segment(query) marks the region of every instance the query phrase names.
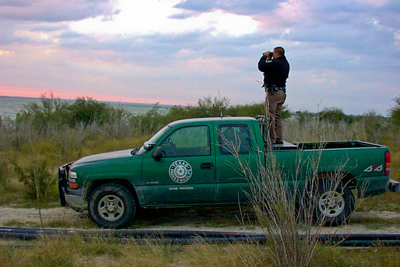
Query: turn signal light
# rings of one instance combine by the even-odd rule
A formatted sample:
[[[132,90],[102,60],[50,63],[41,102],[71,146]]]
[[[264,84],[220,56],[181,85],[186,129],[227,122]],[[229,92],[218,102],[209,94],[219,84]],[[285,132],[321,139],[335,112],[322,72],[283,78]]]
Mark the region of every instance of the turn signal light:
[[[391,171],[391,155],[389,151],[386,151],[385,154],[385,171],[384,175],[387,176],[389,176]]]
[[[74,183],[69,183],[70,188],[73,189],[78,189],[78,184]]]

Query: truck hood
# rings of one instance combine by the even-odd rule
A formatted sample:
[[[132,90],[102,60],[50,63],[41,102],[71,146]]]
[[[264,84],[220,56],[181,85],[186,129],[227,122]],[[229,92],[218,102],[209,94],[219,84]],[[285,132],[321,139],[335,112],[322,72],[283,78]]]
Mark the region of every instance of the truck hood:
[[[131,153],[132,149],[128,149],[130,150],[125,150],[110,152],[92,155],[90,156],[84,157],[74,162],[72,167],[74,167],[87,164],[108,163],[112,163],[123,162],[130,160],[133,156]]]

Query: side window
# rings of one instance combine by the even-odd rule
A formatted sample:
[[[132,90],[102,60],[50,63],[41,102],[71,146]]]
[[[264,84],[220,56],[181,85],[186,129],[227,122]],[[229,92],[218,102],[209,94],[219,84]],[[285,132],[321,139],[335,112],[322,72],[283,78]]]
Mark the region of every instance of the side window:
[[[251,134],[248,125],[222,125],[218,127],[218,137],[219,149],[220,153],[225,155],[234,154],[249,154],[252,150],[251,138]]]
[[[194,126],[192,127],[186,127],[178,129],[168,136],[163,142],[161,146],[167,157],[198,156],[204,156],[211,155],[210,141],[209,126]]]

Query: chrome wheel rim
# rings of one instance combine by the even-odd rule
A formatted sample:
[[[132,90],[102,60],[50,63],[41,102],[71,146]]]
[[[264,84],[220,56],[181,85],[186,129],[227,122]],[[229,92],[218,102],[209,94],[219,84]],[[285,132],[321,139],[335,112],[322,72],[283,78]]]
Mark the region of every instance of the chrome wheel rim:
[[[321,195],[318,202],[319,209],[324,216],[334,218],[332,217],[336,217],[339,215],[343,212],[345,206],[345,202],[343,196],[339,193],[335,191],[328,191]]]
[[[108,221],[115,221],[119,219],[124,214],[124,210],[125,210],[123,201],[117,196],[113,195],[108,195],[106,196],[105,196],[99,201],[98,206],[99,215],[104,219]]]

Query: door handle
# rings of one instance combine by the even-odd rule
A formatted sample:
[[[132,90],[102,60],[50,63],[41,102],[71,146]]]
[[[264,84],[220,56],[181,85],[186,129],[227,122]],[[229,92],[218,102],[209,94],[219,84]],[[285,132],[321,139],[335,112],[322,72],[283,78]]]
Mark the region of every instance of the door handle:
[[[208,163],[202,163],[200,166],[200,168],[204,170],[205,169],[213,169],[214,165],[214,164],[210,162]]]

